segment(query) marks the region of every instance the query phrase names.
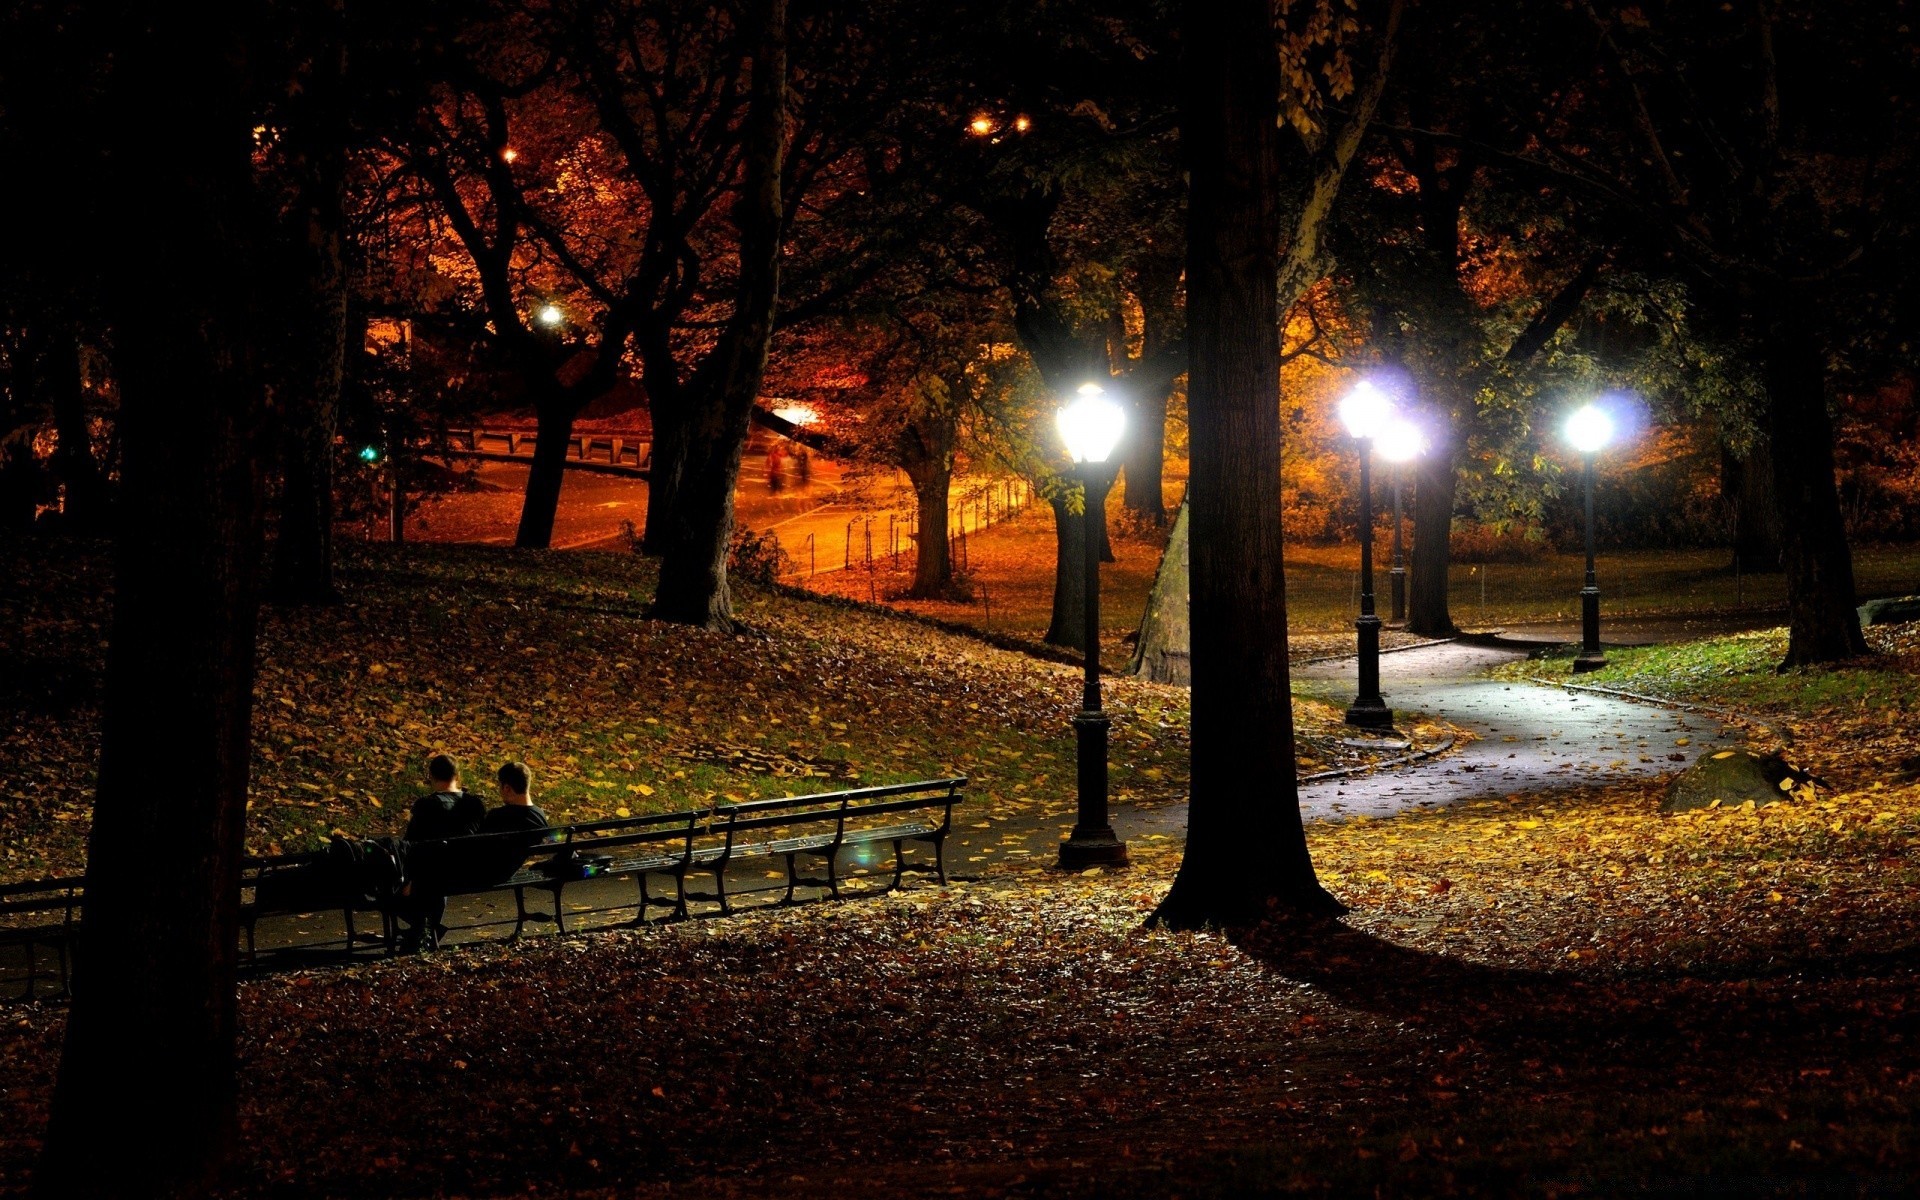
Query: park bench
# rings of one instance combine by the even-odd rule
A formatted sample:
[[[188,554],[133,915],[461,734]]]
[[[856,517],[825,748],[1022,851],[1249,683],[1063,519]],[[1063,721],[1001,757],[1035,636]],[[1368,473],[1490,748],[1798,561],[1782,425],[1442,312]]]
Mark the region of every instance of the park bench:
[[[447,895],[469,895],[512,890],[516,904],[515,936],[521,935],[528,920],[551,920],[565,933],[565,889],[571,884],[599,878],[633,878],[638,888],[637,924],[654,908],[672,908],[677,917],[686,918],[688,900],[716,901],[725,913],[733,912],[725,872],[736,861],[776,857],[786,864],[785,903],[791,903],[797,886],[818,886],[839,898],[838,853],[848,847],[891,844],[894,868],[891,886],[898,887],[907,872],[924,872],[945,882],[944,842],[950,830],[953,806],[963,801],[964,776],[902,784],[719,805],[710,811],[690,810],[551,827],[542,843],[529,848],[520,867],[504,880],[480,886],[448,889]],[[488,838],[528,838],[526,832],[451,839],[465,850],[481,851]],[[689,892],[685,876],[694,871],[713,875],[712,892]],[[527,892],[545,892],[553,902],[551,916],[528,909]],[[931,848],[932,864],[908,862],[904,851],[911,841]],[[663,874],[674,881],[672,896],[654,896],[648,881]],[[824,862],[825,877],[800,874],[801,859]]]
[[[65,878],[46,878],[0,886],[0,946],[20,947],[24,954],[26,971],[23,998],[32,999],[40,978],[39,961],[41,948],[54,950],[62,996],[70,990],[71,951],[84,889],[84,876]]]
[[[324,850],[247,857],[242,861],[239,918],[246,937],[248,960],[254,959],[256,922],[263,915],[329,911],[336,908],[341,910],[348,948],[363,939],[356,926],[356,913],[369,913],[381,917],[382,933],[367,937],[387,943],[393,936],[380,904],[354,890],[328,886],[319,871],[324,866],[327,856]]]
[[[711,808],[553,826],[550,830],[478,835],[442,842],[480,859],[490,839],[527,841],[519,866],[501,881],[448,888],[448,896],[513,891],[518,937],[529,920],[551,920],[565,933],[565,888],[595,878],[632,877],[638,886],[637,923],[655,908],[669,908],[684,919],[689,900],[716,901],[725,914],[733,911],[725,874],[734,862],[777,858],[785,863],[785,903],[792,903],[797,886],[821,887],[838,899],[842,880],[836,858],[844,848],[891,845],[894,888],[908,872],[924,872],[945,883],[944,848],[955,805],[964,801],[964,776],[910,783],[718,805]],[[327,880],[325,851],[247,857],[242,863],[239,914],[249,960],[255,956],[257,922],[264,915],[341,910],[349,949],[360,941],[355,914],[377,912],[383,929],[376,937],[391,954],[397,946],[393,905]],[[70,986],[71,951],[78,928],[84,876],[0,885],[0,944],[26,947],[29,995],[38,981],[39,948],[55,950],[63,993]],[[713,875],[712,892],[689,892],[686,876],[695,870]],[[527,891],[547,893],[554,907],[551,916],[528,909]],[[672,895],[654,895],[649,880],[662,875],[674,880]],[[909,842],[930,849],[932,863],[907,861]],[[802,861],[825,874],[802,874]]]
[[[839,897],[838,853],[846,847],[891,844],[894,864],[892,887],[898,887],[907,871],[932,874],[945,884],[944,841],[950,831],[953,806],[962,801],[965,776],[910,783],[716,805],[709,828],[711,843],[695,851],[695,865],[711,871],[716,885],[712,893],[688,893],[680,888],[680,911],[684,916],[686,899],[717,901],[723,913],[732,911],[724,877],[729,863],[745,858],[782,858],[786,867],[786,903],[791,903],[796,886],[824,887],[834,899]],[[935,859],[931,865],[906,862],[905,848],[908,841],[930,846]],[[826,876],[800,876],[797,859],[820,859]]]

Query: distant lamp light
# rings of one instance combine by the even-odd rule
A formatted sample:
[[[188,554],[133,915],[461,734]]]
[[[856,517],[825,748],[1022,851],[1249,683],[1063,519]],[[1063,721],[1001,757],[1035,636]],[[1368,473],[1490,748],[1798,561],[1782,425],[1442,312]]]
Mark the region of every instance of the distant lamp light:
[[[1606,447],[1613,437],[1615,431],[1614,418],[1604,409],[1592,403],[1581,406],[1567,418],[1564,428],[1564,435],[1568,443],[1576,450],[1585,455],[1591,455]]]
[[[1104,464],[1118,444],[1126,426],[1126,411],[1105,393],[1105,389],[1097,383],[1089,382],[1080,386],[1075,399],[1057,412],[1057,425],[1070,457],[1076,463]]]
[[[1414,422],[1395,416],[1378,432],[1375,449],[1382,459],[1396,464],[1408,462],[1421,457],[1427,449],[1427,438],[1425,432]]]
[[[1032,121],[1027,115],[1018,115],[1013,122],[1013,127],[1017,132],[1024,133],[1029,131],[1032,126]]]
[[[1393,416],[1393,402],[1389,396],[1367,380],[1361,380],[1341,400],[1338,407],[1339,417],[1350,435],[1357,439],[1373,439],[1383,431]]]
[[[380,457],[380,451],[376,446],[366,445],[359,450],[357,456],[363,463],[372,464],[377,462]]]
[[[511,147],[505,147],[501,152],[502,161],[506,163],[511,164],[517,160],[518,156],[518,151]]]
[[[987,114],[978,114],[969,122],[968,129],[973,135],[981,137],[989,136],[994,132],[996,127],[994,121]]]
[[[559,327],[565,320],[565,312],[556,305],[548,304],[539,309],[536,315],[540,323],[550,328]]]

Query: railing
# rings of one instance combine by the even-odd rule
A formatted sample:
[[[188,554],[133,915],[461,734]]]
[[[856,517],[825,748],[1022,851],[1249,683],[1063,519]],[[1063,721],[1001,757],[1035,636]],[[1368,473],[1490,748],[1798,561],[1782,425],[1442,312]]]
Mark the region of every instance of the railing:
[[[644,478],[650,473],[651,441],[612,435],[581,433],[568,437],[565,467]],[[536,433],[513,430],[491,430],[472,428],[446,430],[436,450],[441,456],[476,458],[488,461],[530,461],[539,440]]]

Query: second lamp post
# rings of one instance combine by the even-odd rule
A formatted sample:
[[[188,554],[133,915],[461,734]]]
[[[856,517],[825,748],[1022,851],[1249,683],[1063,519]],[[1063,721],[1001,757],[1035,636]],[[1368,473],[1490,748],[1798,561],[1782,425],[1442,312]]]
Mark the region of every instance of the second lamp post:
[[[1057,413],[1057,424],[1084,491],[1083,520],[1084,566],[1084,677],[1082,710],[1072,718],[1077,740],[1077,813],[1075,826],[1058,851],[1060,866],[1071,869],[1127,864],[1127,846],[1115,834],[1109,818],[1107,757],[1109,721],[1102,708],[1099,680],[1099,571],[1102,523],[1097,519],[1100,505],[1117,472],[1117,464],[1108,462],[1125,428],[1125,412],[1097,383],[1082,384],[1075,399]]]
[[[1368,728],[1392,727],[1392,711],[1385,703],[1379,688],[1379,638],[1381,622],[1375,611],[1372,560],[1373,518],[1370,488],[1371,447],[1374,438],[1385,430],[1394,413],[1391,400],[1375,386],[1363,379],[1339,402],[1339,417],[1358,445],[1360,462],[1360,512],[1359,528],[1361,549],[1360,613],[1356,621],[1358,640],[1358,694],[1344,716],[1347,723]]]
[[[1582,591],[1582,646],[1572,666],[1576,673],[1591,671],[1605,666],[1607,661],[1601,648],[1600,635],[1599,593],[1595,568],[1594,505],[1595,455],[1612,439],[1614,424],[1607,410],[1588,403],[1570,415],[1565,426],[1566,439],[1583,457],[1585,552],[1585,576]]]

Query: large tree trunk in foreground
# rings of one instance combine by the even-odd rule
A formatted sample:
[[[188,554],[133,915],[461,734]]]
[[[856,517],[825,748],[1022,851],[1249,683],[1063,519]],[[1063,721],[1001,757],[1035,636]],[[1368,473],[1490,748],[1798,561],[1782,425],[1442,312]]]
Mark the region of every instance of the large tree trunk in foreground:
[[[1819,350],[1801,331],[1784,321],[1775,325],[1765,343],[1764,379],[1767,392],[1767,435],[1788,594],[1790,641],[1781,669],[1848,659],[1868,652],[1857,615],[1854,572],[1835,480],[1832,426],[1826,403],[1824,367]]]
[[[1178,875],[1153,920],[1179,927],[1246,925],[1260,920],[1274,904],[1323,913],[1341,909],[1316,881],[1298,805],[1283,573],[1280,478],[1277,105],[1279,82],[1271,5],[1265,0],[1188,0],[1183,6],[1183,144],[1190,174],[1188,273],[1191,566],[1192,775],[1187,847]]]
[[[202,1195],[233,1130],[238,881],[247,788],[260,530],[258,469],[252,425],[261,404],[249,353],[258,340],[239,324],[259,308],[250,270],[264,257],[250,203],[251,112],[242,97],[243,60],[224,12],[216,7],[156,5],[128,12],[134,28],[115,61],[115,177],[110,183],[108,307],[115,327],[124,453],[112,625],[103,706],[102,752],[88,855],[84,933],[38,1190],[45,1197]]]
[[[755,52],[742,193],[733,210],[740,237],[739,272],[732,318],[697,373],[691,391],[696,410],[686,427],[685,464],[667,518],[659,581],[649,616],[721,630],[733,627],[727,572],[738,476],[752,409],[763,376],[778,296],[782,216],[781,181],[787,141],[787,0],[763,0]]]
[[[555,395],[542,398],[537,404],[537,436],[515,542],[516,547],[543,549],[549,547],[565,474],[565,464],[572,433],[575,409],[570,399]]]
[[[1456,421],[1438,430],[1429,451],[1415,464],[1415,485],[1412,504],[1413,527],[1406,630],[1435,638],[1458,633],[1449,613],[1450,536],[1457,482],[1455,465]]]

